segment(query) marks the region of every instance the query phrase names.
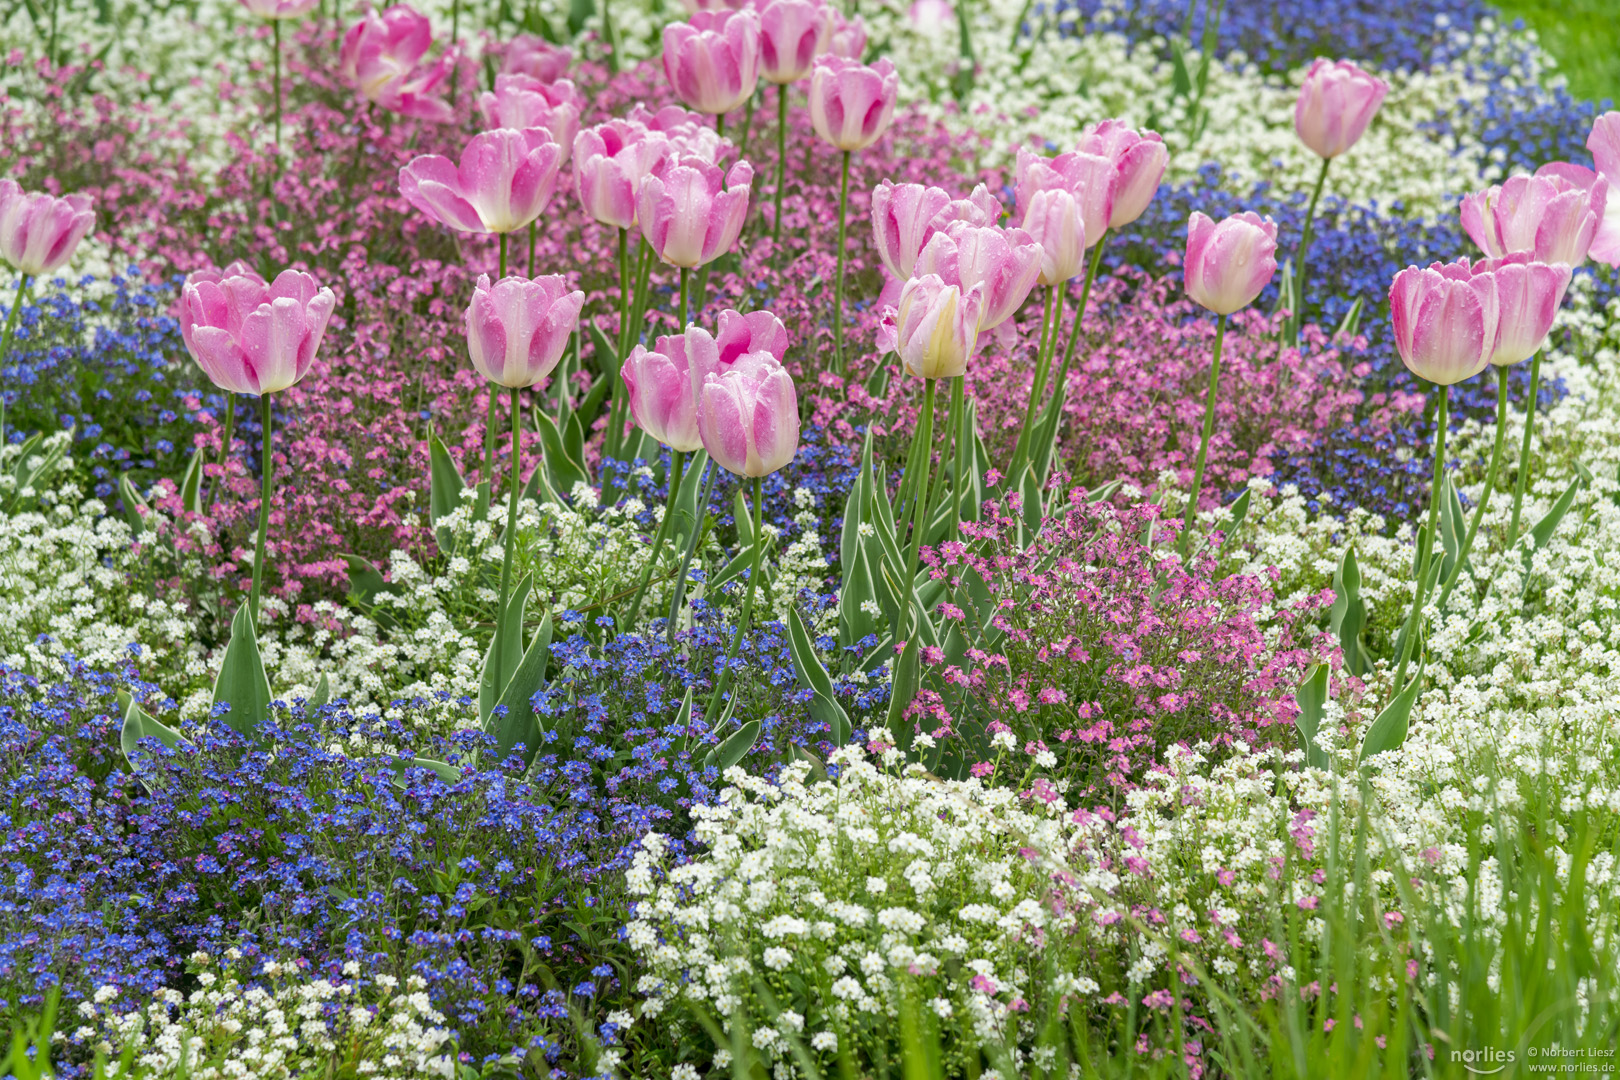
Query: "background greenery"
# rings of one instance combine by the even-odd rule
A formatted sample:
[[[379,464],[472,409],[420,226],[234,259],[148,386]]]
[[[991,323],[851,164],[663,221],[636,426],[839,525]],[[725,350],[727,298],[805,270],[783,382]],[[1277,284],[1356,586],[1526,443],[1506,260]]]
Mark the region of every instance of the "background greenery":
[[[1612,100],[1620,96],[1620,0],[1504,0],[1496,5],[1508,19],[1520,19],[1538,34],[1543,47],[1558,60],[1561,72],[1567,76],[1571,92],[1581,98],[1594,101]]]

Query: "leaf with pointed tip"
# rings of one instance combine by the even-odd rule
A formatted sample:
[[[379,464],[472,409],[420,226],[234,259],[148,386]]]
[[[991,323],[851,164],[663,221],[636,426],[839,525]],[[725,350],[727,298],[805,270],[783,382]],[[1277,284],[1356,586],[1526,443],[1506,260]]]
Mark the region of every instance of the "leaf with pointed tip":
[[[544,685],[553,631],[552,615],[548,610],[523,656],[521,662],[504,689],[497,704],[506,708],[505,714],[497,719],[496,711],[492,711],[490,721],[497,739],[496,760],[504,760],[520,742],[525,745],[524,764],[531,763],[540,745],[539,730],[531,700]]]
[[[1291,259],[1285,259],[1278,275],[1278,295],[1273,311],[1273,315],[1287,312],[1291,315],[1298,310],[1295,292],[1296,281]]]
[[[1346,666],[1353,675],[1361,676],[1368,669],[1369,661],[1361,636],[1366,624],[1366,606],[1360,594],[1361,576],[1352,545],[1346,549],[1335,572],[1333,583],[1336,597],[1329,614],[1330,626],[1341,648]]]
[[[1123,484],[1123,478],[1117,478],[1087,492],[1085,498],[1085,502],[1092,503],[1109,501]]]
[[[418,757],[413,757],[408,762],[398,759],[393,762],[395,773],[394,786],[402,790],[408,789],[405,774],[410,768],[421,768],[430,770],[446,783],[456,784],[461,778],[461,770],[441,760]]]
[[[323,672],[319,679],[314,693],[306,704],[306,713],[312,713],[328,704],[331,699],[331,689],[327,674]]]
[[[431,426],[428,435],[430,474],[430,524],[433,528],[441,552],[451,548],[451,538],[447,529],[441,528],[439,523],[459,508],[466,484],[447,449]]]
[[[1226,518],[1226,522],[1221,531],[1228,537],[1235,533],[1245,520],[1250,508],[1252,489],[1246,488],[1228,507]]]
[[[1345,339],[1354,338],[1359,330],[1359,324],[1363,309],[1363,298],[1358,296],[1351,304],[1334,335],[1335,339]]]
[[[894,664],[891,685],[891,697],[887,714],[887,725],[899,750],[909,750],[912,744],[915,724],[905,714],[915,696],[920,683],[920,633],[913,633],[902,649],[901,654]]]
[[[722,774],[737,764],[752,750],[760,731],[760,723],[756,721],[748,721],[716,747],[709,751],[705,758],[705,764],[713,766]]]
[[[1421,692],[1426,656],[1420,656],[1418,670],[1406,687],[1401,690],[1379,714],[1368,728],[1363,740],[1360,756],[1362,762],[1377,754],[1397,749],[1403,744],[1408,732],[1410,715]],[[1420,651],[1423,647],[1421,637],[1415,645]]]
[[[187,512],[202,513],[201,488],[203,452],[199,449],[193,452],[181,482],[180,491],[182,505]]]
[[[118,487],[123,513],[130,526],[132,535],[139,537],[145,529],[143,511],[149,510],[147,503],[137,494],[127,475],[120,475],[118,482]]]
[[[1328,664],[1316,664],[1311,667],[1296,689],[1295,700],[1300,711],[1296,721],[1296,727],[1300,734],[1308,765],[1318,768],[1328,768],[1329,762],[1327,755],[1316,742],[1327,699],[1329,675]]]
[[[1040,484],[1032,467],[1026,466],[1018,480],[1019,491],[1021,495],[1021,532],[1020,543],[1022,547],[1027,548],[1039,534],[1044,514],[1044,508]]]
[[[386,582],[380,570],[368,560],[358,555],[345,553],[341,557],[346,561],[350,583],[350,594],[360,605],[369,606],[374,604],[379,594],[396,594],[400,591],[397,585]]]
[[[542,412],[537,414],[536,422],[541,439],[543,455],[542,462],[552,488],[560,493],[571,495],[576,484],[589,483],[589,476],[583,465],[569,457],[563,437],[552,418]]]
[[[1531,552],[1545,547],[1574,502],[1576,496],[1586,481],[1578,475],[1569,485],[1552,507],[1529,531],[1527,535],[1533,541],[1533,545],[1527,545],[1525,553],[1527,559]]]
[[[593,358],[602,374],[601,378],[610,379],[623,360],[617,345],[610,340],[594,319],[586,323],[594,350]]]
[[[116,698],[124,713],[120,733],[120,748],[133,771],[134,765],[131,755],[137,748],[140,740],[147,737],[155,738],[170,750],[182,744],[191,745],[189,740],[173,729],[151,717],[129,693],[120,690]]]
[[[499,630],[492,637],[485,656],[480,684],[479,703],[481,724],[487,725],[491,712],[523,658],[523,630],[526,605],[533,581],[532,571],[524,577],[509,598],[505,612],[500,616],[504,633]],[[496,655],[496,642],[503,642],[500,656]]]
[[[842,746],[848,740],[851,724],[847,713],[837,701],[830,676],[814,649],[814,645],[797,608],[793,606],[789,613],[789,640],[790,652],[801,684],[814,693],[808,710],[814,718],[828,725],[831,742],[836,746]]]
[[[232,619],[231,635],[213,691],[213,704],[229,703],[231,707],[225,718],[227,725],[244,736],[255,736],[257,728],[268,716],[271,699],[271,690],[256,638],[256,628],[246,603],[239,606]]]

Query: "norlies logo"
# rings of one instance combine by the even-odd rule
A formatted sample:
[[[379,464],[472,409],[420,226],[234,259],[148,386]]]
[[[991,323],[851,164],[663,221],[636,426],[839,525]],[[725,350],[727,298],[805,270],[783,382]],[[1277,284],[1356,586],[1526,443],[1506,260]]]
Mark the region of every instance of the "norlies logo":
[[[1451,1050],[1451,1062],[1462,1064],[1465,1069],[1477,1075],[1489,1075],[1500,1073],[1516,1060],[1516,1053],[1512,1050],[1500,1050],[1488,1047],[1483,1049]]]

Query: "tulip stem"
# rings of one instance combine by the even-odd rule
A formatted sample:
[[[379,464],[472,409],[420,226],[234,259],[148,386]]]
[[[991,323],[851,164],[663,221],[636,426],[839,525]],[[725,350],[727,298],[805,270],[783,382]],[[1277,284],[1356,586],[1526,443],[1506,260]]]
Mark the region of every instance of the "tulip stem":
[[[835,284],[834,335],[835,339],[834,372],[841,377],[844,373],[844,343],[843,339],[847,212],[848,191],[851,151],[845,150],[842,155],[840,197],[837,238],[837,258]]]
[[[537,239],[537,219],[529,223],[528,232],[529,243],[528,247],[527,278],[534,280]]]
[[[235,392],[227,391],[225,395],[225,415],[222,436],[222,442],[219,462],[221,473],[220,483],[223,488],[227,472],[233,434],[235,411]]]
[[[742,136],[739,148],[739,158],[746,159],[748,146],[751,136],[752,121],[755,109],[755,94],[750,94],[746,102]]]
[[[641,579],[624,620],[623,629],[633,630],[645,592],[650,582],[653,567],[661,553],[675,509],[683,479],[684,457],[683,452],[672,449],[672,462],[668,478],[668,488],[665,511],[655,533]]]
[[[1523,498],[1526,491],[1530,467],[1530,457],[1532,438],[1538,403],[1541,356],[1539,352],[1531,359],[1529,391],[1526,406],[1526,417],[1519,458],[1512,515],[1508,535],[1509,547],[1516,545],[1519,537],[1519,524]]]
[[[962,444],[959,433],[961,413],[964,407],[964,393],[965,375],[951,377],[947,427],[941,447],[941,459],[936,476],[934,503],[928,509],[925,522],[925,530],[931,526],[944,500],[950,498],[952,505],[952,527],[945,540],[954,540],[959,526],[962,455]],[[949,494],[947,494],[947,464],[951,477]]]
[[[1221,313],[1218,317],[1201,439],[1196,458],[1192,485],[1184,515],[1183,527],[1178,546],[1183,559],[1187,557],[1190,547],[1207,459],[1208,448],[1212,435],[1216,409],[1221,358],[1227,319],[1227,315]]]
[[[3,332],[0,332],[0,362],[7,357],[24,301],[24,297],[29,281],[29,276],[25,274],[20,274],[16,293],[5,323]]]
[[[782,200],[785,177],[785,163],[786,131],[788,115],[788,84],[779,84],[778,103],[777,148],[776,176],[774,197],[773,242],[778,248],[781,243],[782,221]]]
[[[621,358],[628,350],[630,296],[632,285],[629,263],[628,244],[628,229],[621,226],[618,230],[617,256],[620,284],[619,309],[620,318],[619,335],[619,353]]]
[[[1481,497],[1451,570],[1442,586],[1438,606],[1442,611],[1460,577],[1463,564],[1468,555],[1493,492],[1504,445],[1507,414],[1508,392],[1508,366],[1497,366],[1498,396],[1495,434],[1492,453]]]
[[[249,611],[254,627],[258,626],[261,593],[264,574],[266,546],[273,475],[272,440],[272,418],[270,396],[267,392],[259,396],[261,421],[261,494],[255,556],[249,604]]]
[[[614,28],[610,17],[609,0],[602,0],[602,17],[604,42],[608,49],[608,65],[611,74],[617,74],[619,70],[619,59]]]
[[[496,392],[491,388],[486,408],[485,447],[485,466],[483,472],[483,481],[489,485],[489,491],[492,497],[494,490],[493,484],[495,449],[498,439],[496,410]],[[499,278],[504,279],[506,275],[508,234],[499,233]]]
[[[514,386],[510,389],[511,407],[511,461],[507,520],[503,540],[504,548],[495,626],[495,637],[492,653],[500,669],[499,659],[503,657],[507,624],[506,612],[510,595],[516,524],[520,490],[520,418],[521,412],[520,389]],[[496,395],[496,388],[492,383],[490,393],[492,401]],[[505,690],[504,685],[496,688],[497,697]],[[503,675],[509,678],[512,672],[507,671]]]
[[[1431,486],[1430,510],[1427,527],[1419,539],[1419,568],[1415,585],[1413,603],[1400,635],[1401,643],[1392,697],[1399,694],[1405,686],[1405,673],[1413,648],[1424,605],[1434,541],[1437,534],[1439,509],[1442,493],[1445,450],[1448,427],[1448,385],[1440,385],[1437,409],[1437,432]]]
[[[1050,284],[1044,306],[1042,327],[1037,356],[1037,363],[1032,382],[1023,425],[1020,430],[1007,476],[1014,485],[1018,485],[1020,472],[1027,459],[1037,411],[1044,398],[1050,356],[1055,352],[1056,327],[1054,317],[1054,308],[1059,301],[1060,291],[1067,283]]]
[[[1093,283],[1099,269],[1102,252],[1109,231],[1105,229],[1097,242],[1087,269],[1073,323],[1070,339],[1056,377],[1052,384],[1052,394],[1034,434],[1029,453],[1033,462],[1037,481],[1044,483],[1067,395],[1067,378],[1082,330],[1083,319],[1086,312]],[[1053,332],[1052,355],[1056,352],[1056,331]]]
[[[740,648],[741,641],[751,619],[754,600],[762,565],[763,549],[765,545],[762,518],[762,477],[753,477],[753,522],[754,544],[743,611],[705,713],[705,726],[711,729],[717,718],[721,700],[730,683],[731,666]]]
[[[1314,221],[1319,200],[1323,190],[1332,158],[1323,158],[1318,177],[1312,193],[1300,239],[1295,255],[1293,280],[1294,296],[1294,310],[1290,312],[1287,325],[1288,329],[1287,339],[1291,343],[1296,343],[1302,325],[1306,277],[1306,261],[1313,234]]]
[[[272,19],[273,37],[273,79],[274,147],[278,165],[282,134],[282,100],[281,77],[281,19]]]
[[[695,552],[706,516],[718,468],[714,466],[708,469],[696,509],[696,517],[684,548],[675,578],[669,615],[666,626],[666,641],[673,646],[680,607],[685,595],[687,571]]]
[[[894,640],[895,647],[902,649],[901,656],[896,660],[886,721],[891,731],[899,735],[898,728],[910,703],[912,689],[908,680],[901,679],[902,671],[916,656],[915,642],[911,641],[917,628],[912,615],[916,571],[927,513],[929,456],[932,443],[932,424],[936,398],[936,379],[926,379],[924,403],[913,440],[913,453],[918,461],[918,489],[911,503],[911,531],[906,550],[906,560],[899,585],[901,610]]]
[[[691,271],[686,267],[680,267],[679,272],[679,306],[676,313],[677,316],[675,334],[683,334],[688,321],[689,276]]]

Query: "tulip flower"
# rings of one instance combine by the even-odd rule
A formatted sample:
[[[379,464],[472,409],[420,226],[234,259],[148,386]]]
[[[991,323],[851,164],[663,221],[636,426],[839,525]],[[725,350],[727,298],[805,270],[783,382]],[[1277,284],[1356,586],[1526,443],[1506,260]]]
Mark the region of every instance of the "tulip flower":
[[[1076,149],[1076,153],[1106,158],[1112,163],[1115,179],[1111,189],[1111,202],[1106,227],[1115,230],[1132,223],[1142,215],[1156,193],[1168,163],[1168,151],[1159,135],[1151,131],[1137,132],[1118,120],[1109,119],[1087,128]]]
[[[1184,559],[1189,552],[1215,415],[1222,349],[1227,317],[1252,302],[1276,273],[1275,249],[1276,225],[1272,220],[1247,211],[1217,223],[1196,210],[1191,215],[1184,263],[1186,292],[1196,302],[1218,315],[1204,420],[1179,546]]]
[[[1499,185],[1463,198],[1460,215],[1464,230],[1490,258],[1517,252],[1531,252],[1537,261],[1577,266],[1584,262],[1600,222],[1605,218],[1609,184],[1600,175],[1592,175],[1584,188],[1570,166],[1545,166],[1534,176],[1515,176]]]
[[[547,83],[557,81],[565,76],[574,59],[571,49],[553,44],[536,35],[519,34],[508,44],[502,68],[504,74],[523,75]]]
[[[450,57],[446,55],[425,72],[418,72],[417,66],[433,43],[429,19],[401,3],[381,13],[371,10],[346,33],[340,51],[340,72],[366,99],[389,111],[430,121],[449,122],[455,117],[449,105],[433,94],[450,72]]]
[[[779,363],[784,361],[789,344],[789,338],[785,325],[770,311],[756,311],[745,315],[728,308],[720,313],[716,338],[716,370],[722,372],[748,354],[765,353]]]
[[[1049,286],[1057,286],[1080,275],[1085,270],[1085,253],[1087,246],[1081,208],[1071,192],[1060,188],[1038,189],[1031,197],[1024,213],[1022,228],[1042,249],[1039,283]]]
[[[1605,182],[1607,189],[1614,190],[1620,183],[1620,111],[1609,111],[1596,119],[1586,144],[1587,149],[1593,154],[1597,173]],[[1620,190],[1612,200],[1606,197],[1602,218],[1590,245],[1589,256],[1611,266],[1620,266]]]
[[[1089,245],[1097,244],[1110,226],[1119,185],[1120,172],[1114,160],[1107,156],[1076,150],[1049,159],[1038,155],[1021,147],[1015,163],[1014,192],[1017,206],[1026,213],[1035,192],[1045,189],[1067,190],[1074,198],[1081,212],[1082,225]]]
[[[520,130],[542,128],[548,131],[561,150],[559,168],[566,165],[578,134],[581,97],[568,79],[546,84],[529,76],[501,74],[496,77],[495,90],[481,93],[476,102],[487,127]]]
[[[968,359],[976,349],[978,332],[985,306],[985,287],[981,282],[968,287],[947,283],[939,274],[927,274],[907,281],[902,291],[896,318],[897,350],[908,374],[930,380],[959,377],[965,374]]]
[[[718,165],[735,146],[702,121],[701,116],[675,105],[667,105],[654,112],[638,102],[630,110],[626,119],[640,124],[649,131],[664,136],[673,148],[682,155],[700,157],[712,164]]]
[[[1297,135],[1308,148],[1326,161],[1343,154],[1361,138],[1389,91],[1389,84],[1347,60],[1332,61],[1319,56],[1307,71],[1296,102],[1294,121]]]
[[[636,223],[636,199],[643,181],[670,152],[669,140],[634,121],[615,119],[579,132],[574,141],[574,176],[576,193],[587,214],[598,222],[621,229],[633,228]]]
[[[549,275],[531,279],[508,276],[491,286],[488,275],[480,275],[464,319],[471,360],[476,370],[493,383],[513,390],[537,385],[550,375],[563,355],[578,324],[585,296],[580,290],[569,291],[562,275]]]
[[[773,237],[780,244],[781,204],[784,181],[788,103],[788,85],[807,76],[816,56],[822,49],[829,31],[826,13],[821,4],[812,0],[760,0],[760,76],[778,87],[777,159],[774,189]]]
[[[867,32],[862,19],[858,15],[848,19],[837,8],[830,6],[826,8],[827,30],[820,53],[859,61],[865,56],[867,43]]]
[[[723,11],[696,12],[687,23],[665,25],[663,32],[663,67],[668,81],[688,107],[717,117],[717,130],[723,131],[723,116],[752,96],[757,85],[760,51],[760,18],[752,11]]]
[[[1041,272],[1042,248],[1022,228],[1004,229],[992,226],[977,227],[957,222],[933,236],[918,257],[914,271],[919,278],[935,274],[948,284],[958,286],[965,292],[982,285],[982,301],[977,331],[987,331],[1005,325],[1023,304]]]
[[[273,94],[275,145],[279,147],[281,140],[281,73],[280,69],[281,49],[281,21],[304,16],[316,6],[319,0],[239,0],[243,7],[252,15],[272,24]]]
[[[92,227],[95,219],[90,195],[75,194],[59,197],[43,192],[25,192],[15,180],[0,178],[0,258],[27,279],[54,273],[69,261],[80,242]]]
[[[902,282],[913,276],[918,255],[935,234],[956,220],[975,226],[990,226],[998,220],[1002,209],[983,183],[978,185],[967,199],[955,200],[943,189],[914,183],[898,184],[886,180],[873,189],[871,213],[879,258],[890,275]]]
[[[526,226],[543,212],[553,193],[563,151],[546,128],[519,130],[503,128],[478,134],[465,146],[458,165],[439,155],[420,155],[400,170],[400,193],[414,206],[448,227],[466,232],[506,234]]]
[[[272,421],[270,394],[293,386],[308,373],[336,304],[334,294],[306,273],[287,269],[270,284],[238,261],[222,272],[206,271],[191,275],[182,290],[179,318],[183,342],[204,373],[227,394],[246,393],[259,395],[262,431],[261,494],[258,535],[249,610],[256,626],[263,578],[273,468],[271,455]]]
[[[754,170],[746,161],[738,162],[725,174],[716,166],[700,158],[672,155],[659,164],[643,182],[637,198],[637,217],[644,238],[661,261],[682,269],[681,325],[685,323],[685,285],[687,272],[712,261],[735,246],[746,216]]]

